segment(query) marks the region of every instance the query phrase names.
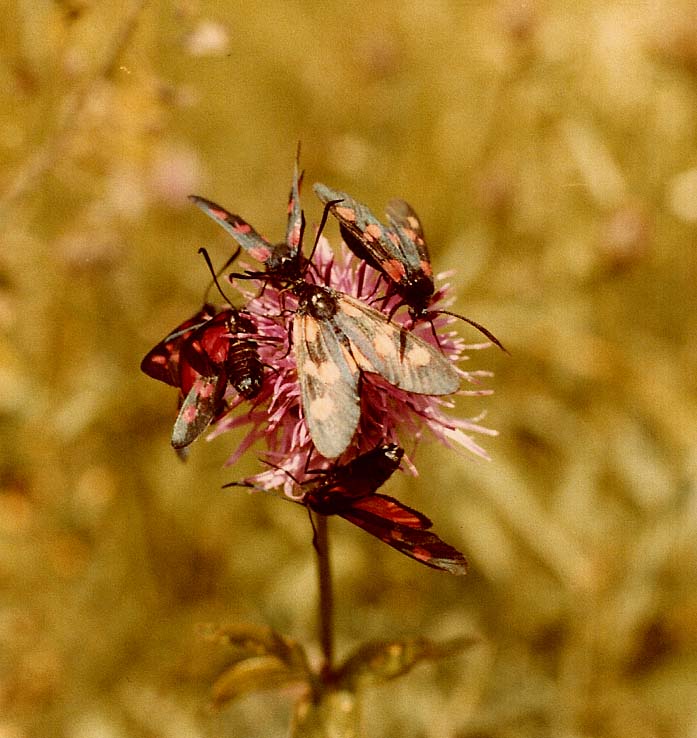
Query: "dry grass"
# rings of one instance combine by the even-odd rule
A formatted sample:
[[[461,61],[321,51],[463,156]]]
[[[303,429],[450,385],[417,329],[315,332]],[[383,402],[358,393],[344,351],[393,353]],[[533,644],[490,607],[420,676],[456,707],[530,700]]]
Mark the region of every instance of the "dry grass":
[[[0,253],[0,408],[2,461],[0,522],[0,738],[189,738],[285,735],[290,700],[274,694],[247,698],[218,714],[205,710],[213,655],[197,631],[199,622],[264,622],[313,645],[315,585],[307,518],[296,507],[218,488],[256,468],[252,454],[239,469],[220,469],[235,439],[196,444],[186,465],[174,458],[167,441],[174,410],[172,393],[138,373],[139,358],[164,332],[197,307],[207,278],[195,250],[204,243],[222,261],[230,242],[184,200],[189,191],[201,191],[242,213],[264,233],[280,237],[295,144],[301,138],[307,179],[346,189],[376,209],[394,194],[410,199],[424,219],[438,269],[459,268],[459,309],[493,329],[511,349],[511,359],[490,351],[476,356],[478,366],[497,370],[495,397],[462,404],[468,416],[484,411],[502,436],[486,442],[494,460],[482,463],[429,448],[421,453],[421,478],[394,480],[389,489],[432,515],[439,533],[470,554],[473,572],[463,582],[423,569],[339,521],[334,526],[341,651],[368,636],[481,634],[482,643],[460,658],[419,671],[366,697],[366,734],[374,736],[680,738],[697,734],[697,442],[695,286],[697,282],[697,15],[690,0],[563,2],[294,2],[116,4],[66,1],[2,4],[0,78],[6,94],[0,115],[2,249]],[[307,188],[305,204],[310,222],[321,212]]]

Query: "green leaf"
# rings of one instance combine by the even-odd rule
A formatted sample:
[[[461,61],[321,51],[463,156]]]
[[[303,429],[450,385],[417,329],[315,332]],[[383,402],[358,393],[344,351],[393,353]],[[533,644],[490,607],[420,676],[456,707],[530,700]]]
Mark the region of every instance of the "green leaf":
[[[250,657],[238,662],[225,670],[214,683],[212,688],[213,706],[219,708],[236,698],[249,692],[279,689],[294,684],[306,682],[308,677],[305,672],[292,669],[275,656],[262,656]]]
[[[422,637],[382,642],[373,642],[362,645],[344,664],[338,671],[338,682],[353,691],[370,684],[380,684],[398,677],[408,672],[418,663],[424,661],[434,661],[460,653],[479,641],[474,637],[461,637],[438,643]]]

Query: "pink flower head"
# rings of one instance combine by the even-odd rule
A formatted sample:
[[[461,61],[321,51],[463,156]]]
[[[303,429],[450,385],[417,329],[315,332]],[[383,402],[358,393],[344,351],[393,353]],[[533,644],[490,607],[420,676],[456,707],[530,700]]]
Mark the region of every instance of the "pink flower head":
[[[484,458],[489,458],[471,434],[497,435],[495,431],[480,425],[477,419],[465,419],[452,416],[454,403],[451,397],[411,393],[394,386],[377,374],[363,372],[360,384],[360,422],[350,444],[336,461],[325,459],[315,449],[303,412],[293,343],[292,326],[298,300],[292,289],[275,287],[264,279],[254,280],[236,280],[234,284],[247,300],[245,311],[253,316],[260,338],[258,348],[262,361],[269,367],[262,389],[250,408],[241,413],[231,412],[219,421],[211,437],[245,426],[248,433],[226,464],[231,466],[253,445],[264,443],[263,459],[273,467],[245,481],[256,487],[270,490],[280,487],[292,498],[297,492],[293,478],[301,482],[313,477],[306,472],[346,463],[381,444],[394,443],[406,448],[407,464],[414,475],[416,471],[408,458],[422,438],[434,437],[450,447],[458,446]],[[384,298],[385,286],[382,275],[343,247],[337,259],[325,239],[321,237],[305,279],[312,284],[325,285],[359,300],[389,316],[400,303],[398,294]],[[440,351],[456,366],[461,379],[476,386],[482,377],[492,376],[489,371],[463,371],[458,365],[468,358],[465,351],[488,347],[490,343],[468,345],[450,328],[455,318],[445,313],[415,324],[405,311],[400,309],[390,318],[395,324],[403,326]],[[448,305],[449,284],[441,284],[429,307],[435,311]],[[490,389],[458,390],[457,395],[487,395]],[[244,397],[231,398],[231,409],[246,408]]]

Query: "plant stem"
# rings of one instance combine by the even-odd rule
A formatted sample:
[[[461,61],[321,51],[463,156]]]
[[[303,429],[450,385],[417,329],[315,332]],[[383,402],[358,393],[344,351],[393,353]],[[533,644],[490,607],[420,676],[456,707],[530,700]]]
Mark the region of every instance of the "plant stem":
[[[318,616],[319,620],[320,642],[324,661],[321,671],[321,675],[325,680],[329,680],[333,672],[333,655],[334,648],[333,615],[334,605],[329,552],[328,529],[328,517],[324,515],[316,515],[316,547],[318,566],[319,604]]]

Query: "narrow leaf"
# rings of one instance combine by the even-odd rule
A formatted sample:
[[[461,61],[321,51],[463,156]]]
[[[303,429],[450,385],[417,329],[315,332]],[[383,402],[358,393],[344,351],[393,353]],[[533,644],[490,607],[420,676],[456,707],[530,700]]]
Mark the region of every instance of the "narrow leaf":
[[[224,671],[213,684],[212,690],[213,706],[219,708],[234,699],[246,693],[260,691],[278,689],[305,681],[307,677],[305,671],[292,669],[277,657],[271,656],[256,656],[239,661]]]
[[[408,672],[418,663],[424,661],[434,661],[460,653],[479,641],[474,637],[461,637],[438,643],[422,637],[384,642],[373,642],[362,645],[344,664],[339,671],[339,680],[341,684],[354,689],[371,684],[380,684],[398,677]]]

